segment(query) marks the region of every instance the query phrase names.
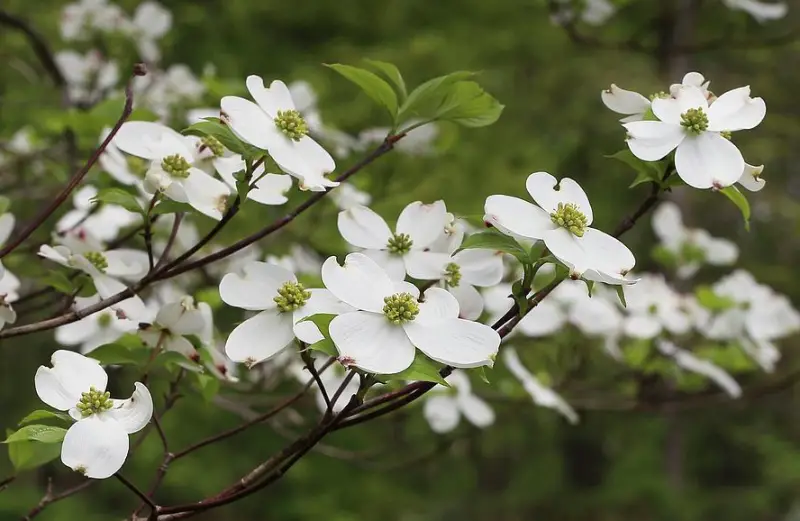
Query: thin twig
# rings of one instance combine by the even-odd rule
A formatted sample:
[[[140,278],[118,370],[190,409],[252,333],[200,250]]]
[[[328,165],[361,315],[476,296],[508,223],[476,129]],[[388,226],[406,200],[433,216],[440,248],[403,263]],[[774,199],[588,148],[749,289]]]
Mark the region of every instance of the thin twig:
[[[137,496],[151,507],[152,510],[156,510],[157,506],[149,497],[140,490],[130,481],[118,472],[114,474],[117,479]]]
[[[167,261],[170,252],[175,243],[177,236],[184,214],[181,212],[175,214],[172,228],[166,244],[154,269],[156,271],[160,269],[163,264]]]
[[[109,134],[95,151],[86,163],[70,180],[56,197],[29,223],[25,226],[21,232],[10,239],[0,250],[0,260],[13,251],[21,244],[49,218],[81,182],[117,133],[132,112],[133,100],[133,93],[132,86],[134,77],[145,75],[145,67],[139,63],[134,68],[132,76],[125,89],[125,102],[122,113]]]
[[[152,242],[152,229],[151,216],[154,208],[160,197],[160,193],[156,192],[152,197],[144,216],[144,225],[143,236],[148,257],[149,271],[151,273],[154,269],[154,256]]]
[[[49,486],[47,492],[42,499],[27,515],[23,516],[22,521],[30,521],[39,515],[45,508],[51,504],[62,500],[72,496],[99,482],[95,480],[86,480],[77,485],[70,488],[54,496]]]
[[[315,360],[310,354],[305,344],[301,343],[300,348],[301,357],[305,365],[318,387],[328,409],[332,407],[331,401],[324,384],[315,368]]]

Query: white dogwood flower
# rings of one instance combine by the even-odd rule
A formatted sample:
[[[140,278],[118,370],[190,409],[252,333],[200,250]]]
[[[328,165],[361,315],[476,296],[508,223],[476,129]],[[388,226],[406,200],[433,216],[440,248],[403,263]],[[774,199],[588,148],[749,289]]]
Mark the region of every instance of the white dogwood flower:
[[[485,428],[493,424],[495,419],[495,413],[486,402],[476,395],[472,393],[470,381],[467,375],[459,371],[455,371],[445,379],[451,385],[451,389],[438,385],[429,392],[423,407],[423,413],[433,432],[442,433],[450,432],[456,428],[462,415],[471,423],[478,428]]]
[[[252,75],[246,79],[246,86],[255,103],[241,97],[227,96],[222,98],[221,103],[223,119],[242,140],[268,152],[274,161],[287,173],[300,179],[301,188],[316,191],[322,191],[339,184],[324,177],[335,169],[335,163],[330,154],[308,135],[309,131],[308,125],[297,109],[286,85],[278,80],[272,82],[269,88],[265,87],[263,78]]]
[[[342,363],[370,372],[382,374],[394,374],[407,369],[413,362],[417,348],[433,360],[459,368],[469,368],[493,364],[500,342],[498,333],[487,326],[459,318],[458,302],[451,294],[440,288],[429,288],[421,299],[417,288],[409,283],[392,280],[387,272],[370,258],[360,253],[350,253],[341,267],[335,257],[328,258],[322,266],[322,278],[325,285],[336,297],[354,307],[356,311],[340,314],[331,321],[329,329],[330,335],[339,352]]]
[[[371,202],[372,198],[370,194],[358,189],[349,183],[343,183],[335,190],[331,191],[329,196],[340,210],[347,210],[356,206],[368,206]]]
[[[370,257],[389,273],[394,280],[404,280],[407,272],[411,277],[420,278],[431,271],[430,256],[422,254],[441,234],[446,222],[446,208],[442,200],[429,204],[424,204],[418,201],[408,204],[399,215],[394,234],[380,215],[365,206],[354,206],[339,213],[337,222],[339,231],[343,238],[352,245],[364,249],[362,253]],[[438,269],[434,264],[433,269]]]
[[[144,189],[151,194],[158,192],[177,202],[187,203],[203,214],[217,220],[221,219],[230,193],[228,186],[195,166],[197,160],[195,140],[190,137],[184,136],[161,124],[141,121],[125,122],[115,137],[114,142],[119,149],[129,154],[152,161],[145,176]]]
[[[59,411],[67,411],[76,422],[67,431],[61,449],[61,461],[68,467],[89,478],[98,479],[108,478],[118,471],[124,463],[129,449],[129,436],[145,427],[152,417],[153,405],[151,394],[145,385],[136,381],[134,393],[128,400],[112,399],[106,391],[108,376],[97,361],[71,351],[57,350],[51,357],[51,367],[39,366],[35,376],[35,388],[40,399],[48,405]]]
[[[504,233],[513,234],[530,239],[542,240],[553,255],[570,269],[572,276],[609,284],[631,284],[635,282],[626,276],[635,264],[635,258],[628,248],[614,237],[589,227],[593,220],[592,208],[582,188],[571,178],[563,178],[560,182],[547,172],[535,172],[528,177],[526,187],[537,206],[514,196],[492,195],[486,199],[484,220]]]
[[[741,153],[728,137],[730,132],[754,128],[762,121],[766,113],[766,106],[762,98],[750,98],[750,87],[742,87],[727,92],[714,100],[711,104],[701,88],[693,85],[684,85],[674,89],[671,97],[658,97],[652,101],[652,111],[659,121],[643,121],[631,122],[624,125],[628,132],[627,142],[632,154],[645,161],[659,161],[675,149],[675,169],[683,181],[690,186],[701,189],[726,187],[736,182],[744,172],[745,164]]]
[[[656,337],[664,330],[676,335],[684,334],[691,329],[691,319],[682,309],[683,301],[679,295],[669,286],[661,275],[649,274],[644,274],[636,284],[626,290],[625,294],[627,305],[626,310],[628,314],[624,321],[624,330],[627,335],[636,338],[648,339]]]
[[[290,270],[271,264],[253,261],[246,264],[241,273],[230,273],[224,276],[219,286],[221,299],[229,305],[259,313],[240,324],[230,333],[225,346],[226,353],[233,361],[245,363],[248,367],[276,356],[296,338],[308,344],[314,344],[324,338],[315,323],[302,320],[316,314],[338,314],[354,310],[350,306],[342,302],[331,292],[325,289],[306,289]]]
[[[756,0],[723,0],[723,2],[729,9],[744,11],[760,23],[780,19],[785,17],[788,11],[788,7],[787,3],[783,1],[773,2],[768,2]]]
[[[525,390],[531,397],[535,404],[540,406],[554,409],[565,417],[571,423],[576,424],[579,419],[577,414],[574,410],[563,398],[550,388],[546,387],[524,367],[514,349],[510,347],[505,347],[502,354],[504,363],[509,370],[520,382]]]
[[[680,348],[671,342],[660,338],[656,343],[657,349],[664,355],[674,359],[677,365],[686,370],[705,376],[711,380],[724,390],[727,394],[733,398],[738,398],[742,395],[742,390],[740,386],[736,381],[728,372],[709,361],[698,357],[689,351]]]
[[[183,296],[179,301],[166,304],[158,312],[152,324],[140,324],[138,334],[147,345],[155,349],[163,351],[175,351],[191,359],[196,360],[198,356],[195,348],[185,336],[202,334],[205,328],[205,318],[194,302],[193,298],[189,296]]]
[[[102,345],[114,342],[126,333],[136,331],[137,323],[130,320],[119,318],[113,310],[108,308],[89,315],[78,321],[58,327],[55,331],[55,341],[64,346],[80,346],[80,353],[86,354]],[[76,297],[73,309],[79,310],[100,301],[99,294],[88,298]]]
[[[643,120],[651,107],[651,100],[639,93],[623,89],[612,83],[611,87],[601,92],[601,99],[606,107],[615,112],[627,116],[619,120],[624,123]],[[710,82],[706,81],[702,74],[695,72],[690,72],[685,75],[681,84],[676,84],[671,86],[671,90],[677,89],[684,85],[688,85],[695,86],[701,89],[707,97],[710,96],[708,89]],[[653,98],[658,97],[658,95],[653,95]]]
[[[85,185],[75,192],[72,197],[74,208],[63,215],[56,224],[56,232],[61,233],[71,231],[77,234],[80,229],[86,231],[101,241],[110,241],[116,238],[120,230],[141,220],[139,215],[114,204],[102,204],[98,210],[93,207],[97,204],[93,200],[99,191],[92,185]]]
[[[253,187],[248,191],[247,199],[266,205],[278,205],[285,204],[288,200],[286,196],[292,185],[291,177],[287,175],[270,173],[265,173],[265,169],[262,163],[253,170]],[[244,171],[246,167],[245,161],[238,155],[216,158],[213,163],[216,170],[224,181],[232,190],[236,190],[236,181],[234,174],[240,171]]]

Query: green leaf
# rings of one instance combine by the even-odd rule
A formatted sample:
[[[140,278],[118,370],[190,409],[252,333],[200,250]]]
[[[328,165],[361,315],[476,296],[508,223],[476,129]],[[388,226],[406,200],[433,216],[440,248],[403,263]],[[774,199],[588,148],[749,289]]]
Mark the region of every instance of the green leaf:
[[[35,410],[23,418],[18,424],[20,426],[26,425],[35,421],[50,419],[62,421],[71,422],[72,420],[67,414],[54,412],[47,410]]]
[[[129,365],[144,366],[148,361],[152,353],[151,349],[141,343],[137,346],[126,345],[118,342],[106,344],[97,347],[86,355],[97,360],[102,364],[107,365]]]
[[[7,212],[10,206],[10,200],[8,197],[4,196],[0,196],[0,214],[3,214]]]
[[[529,256],[528,251],[513,238],[494,230],[490,230],[472,234],[465,239],[458,251],[469,249],[487,249],[501,251],[512,255],[524,264],[531,264],[531,260]]]
[[[475,72],[465,71],[458,71],[450,74],[432,79],[420,85],[411,92],[406,100],[399,109],[397,120],[402,121],[416,116],[424,119],[431,118],[441,104],[447,93],[451,85],[469,78],[475,75]]]
[[[137,199],[135,195],[119,188],[107,188],[100,191],[93,199],[93,201],[108,204],[113,204],[118,205],[134,213],[144,214],[146,212]]]
[[[433,114],[433,119],[453,122],[466,127],[478,127],[487,126],[495,122],[500,116],[504,108],[496,99],[484,91],[478,83],[470,81],[462,81],[452,85],[437,111]]]
[[[590,298],[592,297],[595,284],[595,282],[590,280],[582,279],[586,285],[587,289],[588,295]],[[623,298],[624,300],[624,296],[623,294]]]
[[[204,371],[203,367],[189,359],[184,355],[175,351],[164,351],[158,355],[154,361],[155,366],[162,366],[168,369],[185,369],[191,372],[199,373]]]
[[[726,196],[730,200],[739,208],[745,223],[745,229],[749,232],[750,226],[750,220],[751,212],[749,203],[745,196],[733,185],[732,185],[719,190],[719,192]]]
[[[330,356],[338,357],[338,352],[336,348],[331,339],[325,338],[317,342],[308,346],[308,348],[314,350],[319,351]]]
[[[339,64],[324,64],[358,86],[369,96],[376,102],[387,109],[392,117],[393,121],[397,120],[398,106],[397,96],[389,84],[374,73],[367,70],[347,65]]]
[[[56,443],[44,443],[33,441],[20,441],[8,445],[9,453],[9,458],[16,472],[34,469],[59,457],[61,450],[61,445]]]
[[[67,430],[63,428],[59,427],[37,424],[32,425],[26,425],[8,436],[3,442],[7,444],[24,441],[35,441],[43,443],[57,443],[63,440]]]
[[[389,375],[385,375],[388,380],[398,380],[425,381],[438,383],[445,386],[450,387],[448,383],[442,378],[439,371],[445,366],[428,358],[418,350],[414,360],[409,368],[399,373]]]
[[[218,394],[220,387],[220,383],[218,379],[212,375],[206,374],[194,373],[194,379],[193,386],[199,393],[206,402],[210,402]]]
[[[401,74],[395,65],[387,62],[365,59],[364,62],[369,66],[383,75],[387,79],[388,79],[395,89],[396,92],[401,103],[407,98],[407,93],[406,86]]]
[[[52,287],[61,293],[68,294],[72,294],[75,290],[75,286],[72,281],[62,271],[50,270],[41,280],[45,285]]]
[[[618,285],[616,286],[615,287],[616,293],[620,302],[624,308],[627,308],[627,304],[626,299],[624,293],[624,286],[622,285]]]
[[[482,366],[477,368],[476,368],[472,371],[473,373],[478,375],[478,376],[484,383],[489,384],[490,384],[486,371],[486,366]]]
[[[197,213],[192,206],[186,203],[181,203],[168,199],[166,199],[159,202],[154,208],[152,212],[153,215],[176,213]]]
[[[319,329],[322,334],[325,338],[330,338],[329,332],[329,328],[330,322],[337,316],[333,314],[325,314],[322,313],[318,314],[311,315],[300,321],[309,321],[315,324]]]
[[[736,302],[730,298],[718,295],[708,286],[703,285],[697,287],[695,290],[695,295],[699,304],[707,309],[714,311],[722,311],[736,307]]]
[[[201,136],[208,136],[216,138],[224,147],[233,152],[241,155],[247,159],[255,159],[264,156],[266,152],[239,139],[228,126],[221,122],[219,118],[212,117],[196,123],[183,130],[182,134]]]
[[[614,154],[604,156],[604,157],[617,160],[631,167],[637,174],[637,176],[629,188],[648,181],[660,182],[663,174],[663,166],[661,162],[647,162],[636,157],[627,147]]]

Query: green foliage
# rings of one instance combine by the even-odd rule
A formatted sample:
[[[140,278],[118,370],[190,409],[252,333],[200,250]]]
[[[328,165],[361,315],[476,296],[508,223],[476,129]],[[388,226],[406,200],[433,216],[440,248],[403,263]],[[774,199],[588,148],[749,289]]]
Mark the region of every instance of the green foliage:
[[[397,97],[393,89],[389,84],[374,73],[368,70],[341,64],[326,64],[326,66],[334,70],[347,79],[360,87],[364,93],[389,112],[393,122],[397,121],[398,102]]]
[[[118,205],[132,212],[142,214],[146,212],[134,194],[120,188],[107,188],[98,192],[92,201]]]
[[[503,234],[495,230],[489,230],[472,234],[465,239],[458,251],[469,249],[487,249],[501,251],[512,255],[524,264],[531,264],[532,262],[527,249],[521,245],[513,238]]]
[[[71,422],[71,418],[67,414],[55,412],[47,410],[35,410],[23,418],[18,425],[21,426],[40,420],[54,420],[64,422]]]
[[[42,443],[57,443],[62,441],[66,433],[66,429],[59,427],[37,424],[25,425],[15,432],[9,434],[3,443],[7,444],[28,441],[34,441]]]
[[[183,130],[183,134],[199,136],[209,136],[215,138],[226,148],[232,152],[242,155],[245,159],[254,160],[265,155],[266,152],[240,140],[231,130],[228,126],[222,123],[219,118],[204,118],[204,120],[193,124],[187,128]]]
[[[449,387],[449,385],[442,377],[440,373],[444,365],[430,359],[417,350],[414,360],[409,368],[399,373],[388,375],[381,375],[388,381],[396,380],[404,382],[409,381],[423,381],[434,382]]]
[[[695,290],[695,296],[700,305],[712,311],[722,311],[736,307],[736,302],[728,297],[717,295],[710,287],[702,285],[704,286],[698,286]]]
[[[718,191],[721,193],[731,201],[740,211],[745,224],[745,229],[749,231],[750,227],[750,220],[751,212],[749,203],[746,197],[739,190],[735,185],[731,185]]]

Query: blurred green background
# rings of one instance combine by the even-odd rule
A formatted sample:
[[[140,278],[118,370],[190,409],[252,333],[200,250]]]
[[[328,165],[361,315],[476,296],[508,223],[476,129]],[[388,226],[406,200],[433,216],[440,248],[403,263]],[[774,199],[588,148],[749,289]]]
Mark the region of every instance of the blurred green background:
[[[164,63],[187,63],[198,76],[208,62],[215,65],[218,77],[234,80],[211,89],[202,105],[215,107],[221,94],[242,92],[245,75],[309,81],[319,94],[324,121],[350,133],[386,124],[380,109],[321,63],[352,63],[366,57],[396,63],[410,85],[456,70],[481,70],[480,83],[507,107],[498,124],[482,129],[442,128],[435,156],[391,154],[361,172],[355,184],[375,195],[374,209],[391,219],[408,201],[444,199],[452,212],[480,215],[485,197],[496,193],[523,195],[526,175],[539,169],[578,180],[592,199],[597,227],[609,230],[646,195],[646,186],[626,190],[634,175],[624,165],[603,157],[622,148],[623,130],[600,101],[600,91],[611,83],[647,94],[663,90],[691,70],[702,71],[717,94],[748,83],[768,103],[767,119],[757,130],[736,135],[738,144],[750,164],[765,164],[766,190],[750,196],[754,217],[750,233],[744,230],[738,210],[719,194],[681,189],[670,196],[681,204],[687,224],[736,241],[742,249],[740,265],[799,304],[800,216],[799,125],[800,45],[781,35],[800,33],[797,9],[787,19],[762,25],[714,0],[634,0],[617,3],[621,11],[600,29],[578,24],[579,31],[605,43],[572,41],[564,29],[552,24],[545,2],[534,0],[410,0],[396,1],[165,0],[175,25],[163,41]],[[243,501],[197,518],[220,521],[375,520],[671,520],[788,521],[800,518],[800,416],[792,378],[797,340],[783,344],[784,358],[776,375],[750,375],[741,382],[766,390],[738,401],[710,400],[616,410],[593,391],[614,386],[612,371],[599,362],[591,375],[578,374],[575,392],[594,399],[575,402],[583,421],[573,428],[552,412],[476,383],[476,392],[488,397],[498,415],[497,425],[482,432],[462,424],[456,432],[442,437],[431,433],[418,406],[330,437],[275,485]],[[157,498],[161,504],[186,503],[214,493],[287,443],[285,436],[302,432],[318,413],[310,398],[275,426],[255,429],[173,465]],[[0,137],[7,138],[26,124],[45,137],[60,110],[60,93],[52,87],[22,35],[0,25]],[[0,342],[0,428],[13,428],[17,420],[39,404],[33,391],[32,375],[56,347],[51,332]],[[38,519],[104,521],[128,515],[138,503],[117,481],[109,480],[46,510]],[[237,414],[188,398],[180,401],[162,421],[176,449],[241,421]],[[0,521],[18,519],[38,503],[51,477],[56,492],[76,483],[76,476],[57,462],[21,477],[0,495]],[[289,233],[262,247],[268,252],[285,250],[290,239],[307,240],[323,253],[345,251],[334,227],[318,225],[335,210],[329,204],[300,218]],[[2,0],[0,7],[29,21],[57,49],[67,47],[59,38],[58,19],[65,2],[53,0]],[[576,335],[559,341],[530,343],[529,364],[570,364],[586,347]],[[33,213],[39,193],[48,194],[72,169],[54,160],[25,194],[31,205],[15,197],[13,211],[21,217]],[[126,465],[125,474],[145,489],[162,455],[158,440],[152,435]],[[249,209],[222,239],[230,241],[260,227],[282,210]],[[625,239],[643,270],[654,265],[648,254],[654,236],[646,222]],[[292,385],[280,384],[264,396],[246,398],[257,411],[291,392]],[[725,271],[706,269],[699,280],[714,281]],[[501,389],[510,379],[499,369],[492,382]],[[123,71],[132,63],[129,49],[118,54]],[[0,456],[0,479],[11,472],[5,456]],[[239,317],[232,313],[221,317],[223,330]],[[18,255],[8,263],[20,267],[31,259]],[[645,50],[626,49],[625,41],[634,41]],[[118,2],[130,12],[138,2]],[[696,44],[699,52],[681,52]],[[570,385],[561,390],[570,399]]]

